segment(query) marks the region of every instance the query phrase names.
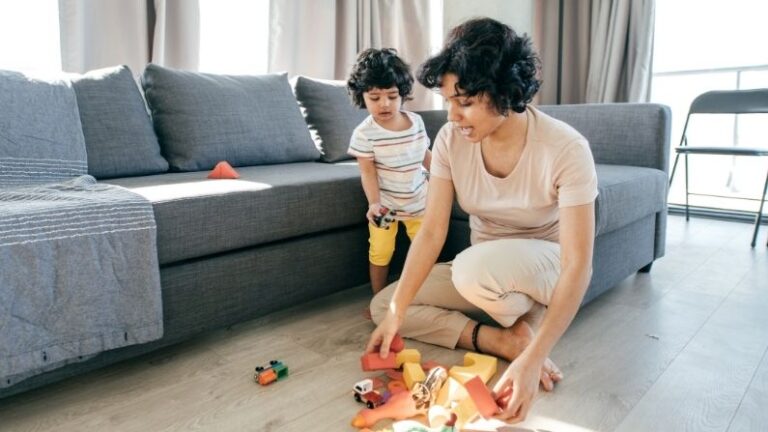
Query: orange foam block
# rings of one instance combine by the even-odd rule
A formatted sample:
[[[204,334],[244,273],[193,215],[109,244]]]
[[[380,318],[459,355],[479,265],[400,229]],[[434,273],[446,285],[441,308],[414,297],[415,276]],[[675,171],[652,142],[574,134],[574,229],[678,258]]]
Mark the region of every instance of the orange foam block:
[[[239,175],[229,163],[225,161],[221,161],[215,166],[208,176],[209,179],[236,179],[240,177]]]
[[[500,408],[497,404],[492,395],[491,392],[479,376],[476,376],[464,383],[464,385],[469,395],[480,413],[483,417],[488,418],[501,411]]]
[[[405,345],[403,338],[399,334],[395,334],[390,344],[390,352],[398,353],[404,349]],[[376,345],[374,351],[379,351],[381,345]]]
[[[368,371],[388,369],[393,369],[397,367],[396,362],[396,354],[392,352],[389,353],[386,358],[382,359],[380,356],[379,352],[365,353],[361,358],[361,366],[363,371]]]

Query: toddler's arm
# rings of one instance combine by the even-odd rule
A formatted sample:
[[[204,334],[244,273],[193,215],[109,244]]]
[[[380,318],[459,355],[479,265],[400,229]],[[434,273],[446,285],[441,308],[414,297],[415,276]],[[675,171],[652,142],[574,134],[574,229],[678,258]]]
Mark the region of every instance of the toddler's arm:
[[[381,207],[380,202],[380,195],[377,172],[373,158],[357,157],[358,164],[361,174],[362,185],[369,205],[366,217],[370,223],[374,223],[373,217],[379,215]]]

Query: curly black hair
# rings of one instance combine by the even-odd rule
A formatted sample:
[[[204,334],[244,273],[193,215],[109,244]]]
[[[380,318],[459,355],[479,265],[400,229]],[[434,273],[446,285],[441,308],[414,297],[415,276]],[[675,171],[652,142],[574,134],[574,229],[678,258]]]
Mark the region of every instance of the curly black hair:
[[[510,110],[519,113],[524,112],[528,104],[539,89],[541,82],[537,77],[540,67],[540,61],[527,35],[520,36],[509,26],[489,18],[476,18],[467,21],[452,29],[447,38],[445,45],[439,53],[425,62],[418,72],[418,81],[428,88],[437,89],[441,87],[443,76],[448,73],[454,73],[458,78],[456,91],[471,97],[480,94],[486,94],[498,113],[505,116]]]
[[[375,49],[371,48],[363,51],[359,54],[356,63],[353,67],[347,83],[347,89],[354,105],[360,108],[366,108],[363,94],[373,88],[387,89],[396,86],[403,101],[411,100],[411,95],[414,79],[407,64],[397,55],[397,51],[391,48]]]

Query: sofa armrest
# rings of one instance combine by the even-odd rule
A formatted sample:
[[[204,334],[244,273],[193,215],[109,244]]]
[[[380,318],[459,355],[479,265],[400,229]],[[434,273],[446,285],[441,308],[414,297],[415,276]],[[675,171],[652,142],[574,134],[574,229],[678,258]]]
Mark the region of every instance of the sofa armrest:
[[[660,169],[668,174],[669,168],[671,113],[669,107],[657,104],[631,103],[608,104],[554,105],[538,107],[544,112],[574,127],[589,141],[596,163],[616,165],[627,165]]]

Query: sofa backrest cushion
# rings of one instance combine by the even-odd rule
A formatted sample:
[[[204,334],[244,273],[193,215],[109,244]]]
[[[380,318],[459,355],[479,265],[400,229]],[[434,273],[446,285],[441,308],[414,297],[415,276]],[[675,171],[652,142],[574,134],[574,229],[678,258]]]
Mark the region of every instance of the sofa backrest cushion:
[[[72,78],[73,86],[76,94],[87,152],[88,172],[96,178],[110,178],[153,174],[168,171],[168,162],[161,156],[160,147],[138,86],[128,66],[119,66],[89,72],[83,75]]]
[[[17,72],[0,71],[0,188],[33,183],[54,182],[80,175],[87,174],[86,150],[78,112],[76,97],[70,83],[64,80],[55,80],[47,81],[29,77]]]
[[[353,105],[348,95],[344,81],[319,80],[300,76],[296,80],[295,89],[296,97],[303,109],[306,121],[316,145],[321,149],[322,155],[321,160],[328,162],[336,162],[352,158],[347,152],[353,130],[368,116],[367,110],[358,108]]]
[[[250,76],[218,75],[176,70],[150,64],[143,73],[142,82],[163,153],[174,171],[197,171],[210,169],[224,159],[234,166],[260,165],[317,160],[320,155],[311,138],[285,74]]]

